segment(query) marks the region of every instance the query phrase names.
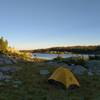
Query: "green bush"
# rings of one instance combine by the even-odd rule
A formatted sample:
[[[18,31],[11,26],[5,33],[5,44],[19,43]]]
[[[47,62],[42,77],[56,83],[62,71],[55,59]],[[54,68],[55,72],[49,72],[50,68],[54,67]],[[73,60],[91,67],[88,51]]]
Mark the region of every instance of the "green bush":
[[[58,61],[63,61],[65,59],[63,58],[59,56],[57,57],[52,60],[56,61],[60,62]]]

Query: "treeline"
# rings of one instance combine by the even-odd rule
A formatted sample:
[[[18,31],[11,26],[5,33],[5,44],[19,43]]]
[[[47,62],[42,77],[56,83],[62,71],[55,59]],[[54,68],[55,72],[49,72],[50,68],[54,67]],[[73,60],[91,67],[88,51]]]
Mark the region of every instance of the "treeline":
[[[96,45],[98,46],[76,46],[62,47],[55,47],[43,49],[29,50],[22,50],[25,52],[38,53],[63,53],[70,52],[74,53],[87,54],[100,54],[100,45]]]

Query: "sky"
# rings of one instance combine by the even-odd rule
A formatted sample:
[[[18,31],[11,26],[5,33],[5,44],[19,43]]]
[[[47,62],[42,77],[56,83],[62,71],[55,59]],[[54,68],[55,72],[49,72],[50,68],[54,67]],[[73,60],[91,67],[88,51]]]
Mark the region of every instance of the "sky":
[[[2,36],[9,41],[10,46],[14,47],[18,49],[31,49],[44,48],[58,46],[63,46],[82,45],[100,45],[100,0],[0,0],[0,36]]]

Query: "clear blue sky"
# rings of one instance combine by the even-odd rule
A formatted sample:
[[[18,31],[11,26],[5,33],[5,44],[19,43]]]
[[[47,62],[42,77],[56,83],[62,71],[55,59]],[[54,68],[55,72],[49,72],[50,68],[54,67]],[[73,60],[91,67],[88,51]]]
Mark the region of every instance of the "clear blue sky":
[[[100,44],[100,0],[0,0],[0,36],[4,36],[9,42],[12,47],[15,47],[19,49],[29,49],[42,48],[54,46],[59,46],[78,45],[91,45]]]

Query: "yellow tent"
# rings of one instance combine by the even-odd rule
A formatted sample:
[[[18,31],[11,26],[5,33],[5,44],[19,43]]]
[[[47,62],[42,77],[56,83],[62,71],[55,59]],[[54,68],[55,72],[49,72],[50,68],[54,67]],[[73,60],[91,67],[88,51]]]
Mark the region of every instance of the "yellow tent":
[[[62,84],[67,88],[68,88],[72,85],[75,85],[79,87],[81,85],[79,83],[73,74],[69,69],[61,67],[59,67],[59,68],[55,70],[55,71],[51,76],[48,81],[52,80],[56,82],[58,82]]]

